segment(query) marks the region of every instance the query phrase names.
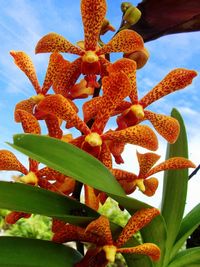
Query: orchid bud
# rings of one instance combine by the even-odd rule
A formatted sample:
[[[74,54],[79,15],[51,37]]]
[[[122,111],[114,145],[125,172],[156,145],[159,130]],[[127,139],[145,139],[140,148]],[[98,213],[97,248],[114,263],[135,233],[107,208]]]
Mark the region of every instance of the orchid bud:
[[[123,18],[128,24],[133,25],[137,23],[141,17],[141,12],[138,8],[134,6],[130,6],[126,11],[124,14]]]
[[[101,30],[100,31],[100,35],[104,35],[105,33],[109,31],[113,31],[114,33],[115,29],[106,18],[105,18],[102,24]]]
[[[132,7],[132,4],[129,2],[123,2],[121,5],[121,10],[124,14],[126,12],[128,8]]]
[[[128,58],[135,61],[137,65],[137,69],[143,68],[142,67],[145,65],[149,58],[149,53],[147,49],[145,48],[141,49],[143,50],[136,51],[132,53],[124,53],[124,57],[127,58]]]

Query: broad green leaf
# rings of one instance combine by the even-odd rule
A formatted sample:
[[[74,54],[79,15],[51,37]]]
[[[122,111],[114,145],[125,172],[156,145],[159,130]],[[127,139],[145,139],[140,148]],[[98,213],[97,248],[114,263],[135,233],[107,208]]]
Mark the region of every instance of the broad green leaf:
[[[160,215],[155,218],[145,227],[140,230],[144,242],[150,242],[155,244],[160,248],[161,252],[161,257],[159,261],[153,263],[153,266],[159,267],[163,267],[163,263],[165,252],[165,248],[167,235],[165,222],[162,216]]]
[[[162,203],[162,207],[161,212],[165,220],[167,229],[166,253],[165,254],[164,267],[168,263],[171,249],[176,239],[180,226],[184,211],[186,200],[187,189],[188,179],[188,172],[187,168],[182,170],[169,170],[165,172],[164,177],[163,194]],[[174,144],[168,144],[166,156],[166,159],[173,157],[179,156],[183,157],[188,158],[188,152],[186,131],[183,120],[179,112],[175,109],[173,109],[171,115],[179,121],[180,127],[180,134],[177,140]]]
[[[178,250],[182,247],[184,243],[187,239],[199,225],[200,223],[200,204],[199,204],[194,208],[186,215],[181,224],[179,232],[172,250],[171,255],[171,259],[175,256]]]
[[[114,177],[104,165],[94,157],[74,146],[65,142],[60,141],[60,140],[44,136],[33,135],[27,134],[23,134],[19,135],[14,135],[14,145],[10,145],[16,149],[28,156],[66,175],[70,176],[79,181],[83,183],[91,186],[106,193],[118,202],[123,206],[129,210],[134,211],[142,208],[149,207],[149,205],[134,199],[126,196],[123,190]]]
[[[168,266],[169,267],[196,267],[200,266],[200,247],[195,247],[197,248],[193,248],[182,251],[176,255],[176,257],[170,263]]]
[[[69,247],[60,244],[56,244],[52,242],[34,239],[29,239],[17,237],[0,237],[0,266],[3,267],[48,267],[73,267],[75,263],[80,262],[82,255],[75,250]]]
[[[36,187],[28,185],[18,183],[6,182],[0,181],[0,208],[11,210],[44,215],[60,219],[70,223],[80,225],[85,224],[98,217],[99,214],[85,205],[71,198],[46,190]]]

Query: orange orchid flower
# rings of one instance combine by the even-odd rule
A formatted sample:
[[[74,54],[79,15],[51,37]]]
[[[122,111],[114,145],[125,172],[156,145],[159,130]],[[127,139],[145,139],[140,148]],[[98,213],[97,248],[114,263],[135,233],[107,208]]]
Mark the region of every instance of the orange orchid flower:
[[[116,241],[113,240],[111,231],[109,221],[105,216],[101,216],[97,219],[91,222],[85,229],[80,227],[68,224],[64,225],[61,230],[56,232],[53,237],[53,241],[59,243],[63,243],[72,241],[88,242],[96,246],[89,248],[85,256],[76,266],[89,267],[101,267],[105,266],[110,262],[114,262],[115,256],[117,252],[122,253],[141,254],[149,256],[153,260],[158,260],[160,256],[160,249],[154,244],[150,243],[146,243],[139,245],[135,247],[124,247],[125,243],[138,231],[152,221],[153,218],[159,215],[159,211],[155,208],[146,208],[138,211],[131,217],[119,236]]]
[[[111,170],[113,174],[121,185],[127,194],[131,194],[138,187],[141,192],[148,196],[153,196],[158,186],[158,180],[150,176],[161,171],[176,169],[195,168],[195,165],[189,160],[182,157],[174,157],[167,160],[153,167],[160,157],[160,156],[154,153],[149,153],[141,154],[137,152],[137,157],[139,164],[140,169],[138,175],[123,170],[115,169]]]
[[[116,34],[107,44],[102,47],[98,46],[99,35],[100,35],[106,12],[106,0],[81,0],[81,11],[84,30],[84,44],[79,47],[75,46],[62,36],[56,33],[50,33],[44,36],[38,43],[35,50],[37,53],[60,52],[76,54],[80,57],[74,61],[71,66],[70,75],[68,72],[59,74],[66,77],[60,82],[63,84],[56,85],[56,91],[61,94],[66,91],[74,85],[75,81],[72,81],[71,76],[78,78],[81,73],[86,76],[85,78],[91,86],[97,87],[96,76],[100,74],[102,76],[106,69],[107,60],[103,56],[106,54],[114,52],[122,52],[129,53],[143,49],[143,41],[140,35],[131,30],[123,30]]]

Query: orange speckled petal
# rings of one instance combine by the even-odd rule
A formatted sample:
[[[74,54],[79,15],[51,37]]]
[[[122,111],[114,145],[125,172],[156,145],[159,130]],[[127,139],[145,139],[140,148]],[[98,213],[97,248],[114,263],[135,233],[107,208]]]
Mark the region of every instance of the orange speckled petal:
[[[51,183],[47,180],[42,178],[38,178],[38,184],[41,188],[54,192],[60,193],[60,191],[54,186],[55,185]]]
[[[96,236],[96,244],[100,246],[103,245],[111,245],[113,244],[112,235],[111,233],[109,220],[104,216],[100,216],[99,218],[91,222],[87,227],[85,231],[85,234],[91,234],[95,236]]]
[[[146,175],[146,177],[152,176],[152,175],[161,171],[172,169],[180,169],[191,168],[195,168],[195,165],[189,160],[182,157],[173,157],[159,164],[150,170]]]
[[[26,175],[28,172],[26,168],[22,165],[13,153],[7,150],[0,150],[0,170],[5,170],[18,171]]]
[[[102,135],[102,138],[105,140],[115,140],[119,142],[121,142],[138,145],[153,151],[157,150],[158,146],[158,142],[157,138],[155,134],[151,129],[150,127],[143,125],[137,125],[135,126],[129,127],[125,129],[118,131],[109,132]]]
[[[39,53],[58,52],[70,53],[74,54],[81,55],[83,54],[83,50],[77,47],[72,44],[66,39],[61,35],[56,33],[49,33],[41,38],[37,44],[35,49],[35,53],[37,54]]]
[[[97,44],[101,28],[106,12],[106,1],[104,0],[81,0],[81,11],[83,24],[84,28],[84,32],[85,38],[84,37],[85,43],[85,49],[86,51],[91,50],[95,51]]]
[[[112,141],[108,141],[110,151],[115,159],[115,162],[118,164],[124,163],[123,159],[121,155],[122,154],[124,150],[125,144],[124,142],[120,142],[116,140]]]
[[[101,147],[101,152],[99,160],[109,169],[113,168],[112,167],[112,160],[111,153],[109,147],[106,143],[107,142],[103,142],[102,146]]]
[[[14,51],[10,51],[10,54],[13,56],[15,64],[23,71],[31,82],[37,93],[40,93],[41,89],[37,78],[35,68],[31,59],[25,52],[20,51],[18,52]]]
[[[147,209],[142,209],[138,211],[131,217],[126,225],[123,229],[116,242],[116,246],[119,247],[123,246],[133,235],[134,234],[142,228],[144,227],[152,221],[154,217],[158,216],[160,213],[158,209],[154,208],[145,208]]]
[[[136,187],[134,183],[132,182],[138,178],[138,176],[134,174],[123,170],[117,169],[112,169],[112,173],[123,188],[126,193],[126,194],[130,194],[134,191]]]
[[[52,241],[56,242],[57,243],[63,243],[73,241],[85,241],[85,237],[84,239],[85,233],[84,235],[85,230],[83,228],[73,225],[68,224],[64,226],[63,226],[60,231],[57,231],[54,235],[52,239]]]
[[[65,60],[65,61],[62,62],[58,68],[58,75],[57,75],[53,84],[53,88],[54,92],[58,94],[62,94],[63,96],[68,97],[69,95],[69,89],[75,84],[81,73],[81,64],[82,60],[83,59],[79,58],[69,64],[69,62]]]
[[[139,164],[140,169],[139,173],[138,178],[143,178],[148,171],[152,168],[155,163],[159,160],[160,156],[154,153],[149,153],[151,152],[143,154],[142,154],[138,152],[137,153],[137,157]]]
[[[22,124],[23,129],[25,133],[40,134],[41,132],[40,126],[37,120],[33,115],[29,113],[24,110],[17,109],[19,110],[16,111],[17,117],[18,115],[19,120]]]
[[[145,118],[149,120],[152,124],[158,133],[163,137],[170,143],[173,144],[177,139],[179,135],[180,130],[180,126],[179,123],[176,119],[166,115],[158,114],[146,110],[144,111],[145,115]]]
[[[11,224],[15,224],[19,219],[24,218],[28,218],[32,215],[27,213],[22,212],[18,212],[14,211],[10,213],[5,217],[5,219],[6,223]]]
[[[31,98],[29,99],[23,100],[16,104],[15,109],[15,120],[16,122],[20,122],[20,117],[19,117],[17,112],[16,112],[18,109],[27,111],[29,113],[33,115],[33,111],[36,104],[36,102],[32,99]]]
[[[143,193],[148,196],[149,196],[149,197],[154,195],[158,187],[158,180],[156,178],[152,177],[153,178],[145,179],[144,181],[145,191]]]
[[[63,56],[58,53],[54,52],[56,53],[52,53],[50,56],[49,62],[46,74],[42,88],[42,93],[45,95],[52,85],[56,78],[59,73],[60,69],[60,65],[61,67],[63,64],[63,62],[67,62],[66,65],[68,64],[69,66],[70,62],[69,62],[63,58]]]
[[[40,109],[59,118],[69,122],[71,124],[86,135],[90,133],[90,130],[84,122],[79,118],[70,101],[61,95],[57,94],[58,95],[52,95],[45,97],[45,99],[40,102],[38,106],[38,109]]]
[[[41,169],[37,172],[37,176],[40,178],[43,178],[49,180],[55,180],[61,183],[65,181],[66,176],[63,174],[62,174],[59,172],[48,167],[45,167]]]
[[[157,85],[142,98],[139,102],[144,108],[161,98],[171,93],[184,88],[189,85],[192,81],[194,77],[198,74],[194,71],[181,68],[179,68],[172,71]]]
[[[142,37],[137,33],[132,30],[122,30],[117,34],[105,45],[97,52],[100,56],[100,54],[105,54],[115,52],[123,52],[128,53],[136,51],[142,49],[144,45]]]
[[[95,118],[95,117],[99,110],[101,105],[102,97],[100,96],[98,97],[92,98],[92,99],[84,103],[83,106],[84,121],[87,122],[93,118]]]
[[[59,119],[55,116],[51,114],[49,114],[45,116],[45,121],[48,129],[48,133],[50,137],[52,137],[56,138],[61,139],[63,134],[62,130],[60,128],[60,123]]]
[[[54,183],[54,187],[60,192],[65,193],[63,194],[67,195],[71,194],[74,190],[75,184],[75,180],[69,177],[66,177],[64,181],[64,182],[61,183],[59,182]]]
[[[108,76],[103,78],[102,82],[103,86],[103,94],[100,109],[98,112],[93,125],[91,129],[95,132],[102,133],[105,126],[108,120],[114,111],[115,109],[120,103],[126,97],[130,94],[131,90],[131,85],[128,77],[125,73],[121,72],[115,72],[117,73],[112,73]]]
[[[108,76],[108,74],[107,67],[111,65],[112,63],[106,59],[105,58],[104,56],[100,56],[99,58],[100,66],[100,75],[103,79],[104,76]]]
[[[52,226],[51,229],[53,233],[59,232],[64,226],[65,226],[66,222],[53,218],[52,222]]]
[[[85,193],[85,204],[91,208],[97,211],[99,207],[99,200],[97,196],[95,195],[94,190],[93,188],[87,185],[84,185]]]
[[[75,84],[72,88],[70,88],[69,92],[71,99],[75,99],[86,98],[90,95],[93,95],[94,91],[94,87],[90,87],[88,86],[87,88],[87,81],[84,79],[82,79],[79,83]]]
[[[117,249],[117,252],[122,253],[139,254],[146,255],[150,257],[153,261],[155,261],[159,260],[161,252],[158,246],[152,243],[144,243],[144,244],[134,247],[123,248]]]

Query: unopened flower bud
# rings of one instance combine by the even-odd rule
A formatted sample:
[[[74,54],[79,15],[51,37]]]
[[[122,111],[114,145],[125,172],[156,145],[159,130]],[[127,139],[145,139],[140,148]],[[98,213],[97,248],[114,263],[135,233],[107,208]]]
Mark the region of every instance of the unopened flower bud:
[[[127,9],[133,6],[130,2],[123,2],[121,5],[121,10],[124,14],[127,10]]]
[[[132,6],[128,8],[124,14],[123,18],[128,24],[133,25],[137,23],[141,17],[141,12],[137,7],[133,6]]]
[[[100,31],[100,35],[104,35],[105,33],[109,31],[113,31],[114,33],[115,29],[106,18],[105,18],[102,24],[101,30]]]
[[[147,62],[149,58],[149,53],[147,49],[145,48],[141,49],[143,50],[136,51],[132,53],[125,53],[124,56],[126,58],[128,58],[135,61],[137,64],[137,69],[139,69],[143,67]]]

